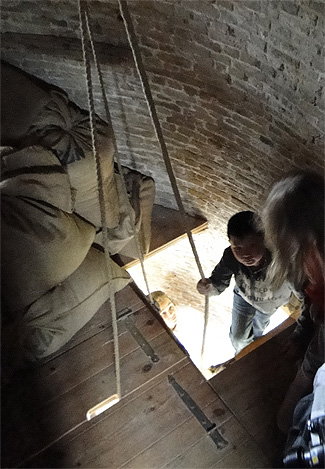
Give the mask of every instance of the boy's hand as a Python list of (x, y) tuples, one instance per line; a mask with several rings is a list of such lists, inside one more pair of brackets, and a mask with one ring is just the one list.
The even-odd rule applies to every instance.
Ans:
[(210, 291), (212, 288), (212, 284), (210, 279), (206, 278), (205, 279), (201, 279), (197, 284), (197, 290), (200, 294), (204, 295), (208, 295)]

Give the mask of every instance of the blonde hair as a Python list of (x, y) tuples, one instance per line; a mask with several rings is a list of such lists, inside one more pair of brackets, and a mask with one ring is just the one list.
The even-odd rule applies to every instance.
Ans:
[(297, 289), (301, 289), (307, 281), (304, 265), (304, 255), (311, 244), (315, 243), (320, 254), (324, 259), (324, 179), (321, 175), (310, 172), (296, 172), (279, 181), (274, 185), (267, 198), (261, 217), (265, 232), (265, 241), (268, 248), (272, 251), (273, 259), (269, 269), (268, 276), (271, 283), (277, 288), (286, 280), (290, 281)]
[(160, 306), (163, 301), (167, 299), (167, 300), (171, 301), (169, 297), (162, 291), (155, 291), (151, 293), (151, 297), (154, 303), (155, 307), (159, 310), (161, 309)]

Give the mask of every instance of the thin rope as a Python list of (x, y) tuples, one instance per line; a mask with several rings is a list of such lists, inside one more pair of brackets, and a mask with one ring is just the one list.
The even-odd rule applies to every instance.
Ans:
[(118, 330), (115, 297), (112, 286), (112, 271), (111, 260), (109, 255), (107, 233), (107, 228), (105, 204), (103, 189), (103, 182), (100, 157), (98, 151), (98, 137), (95, 119), (95, 108), (92, 87), (92, 82), (91, 69), (88, 45), (86, 42), (86, 19), (82, 0), (78, 0), (80, 22), (81, 42), (86, 74), (87, 94), (89, 109), (90, 126), (92, 142), (93, 153), (96, 164), (96, 169), (98, 184), (98, 190), (102, 229), (103, 243), (109, 291), (109, 295), (111, 307), (112, 321), (114, 345), (115, 372), (117, 393), (119, 400), (121, 397), (120, 363), (119, 356)]
[[(202, 279), (206, 278), (205, 277), (196, 248), (192, 234), (189, 228), (184, 207), (173, 170), (165, 141), (156, 110), (154, 101), (152, 96), (148, 79), (142, 60), (141, 53), (137, 41), (136, 36), (131, 17), (126, 0), (118, 0), (121, 15), (125, 25), (127, 35), (132, 52), (137, 71), (140, 78), (141, 83), (156, 134), (161, 150), (164, 161), (178, 207), (183, 219), (184, 226), (191, 246), (196, 263)], [(209, 300), (208, 296), (205, 296), (205, 304), (204, 325), (201, 354), (201, 365), (203, 358), (209, 312)]]
[[(90, 26), (88, 6), (87, 3), (84, 7), (85, 20), (90, 44), (101, 90), (104, 104), (106, 119), (110, 127), (113, 128), (112, 123), (103, 77), (99, 62), (97, 59), (97, 55)], [(122, 193), (128, 209), (131, 220), (133, 214), (128, 195), (121, 162), (114, 133), (113, 131), (111, 137), (113, 145), (115, 157), (117, 164), (119, 173), (121, 177), (122, 187)], [(132, 230), (136, 246), (137, 252), (140, 262), (143, 276), (151, 303), (152, 303), (152, 299), (148, 281), (144, 266), (144, 255), (137, 230), (136, 232), (135, 223), (132, 223)]]

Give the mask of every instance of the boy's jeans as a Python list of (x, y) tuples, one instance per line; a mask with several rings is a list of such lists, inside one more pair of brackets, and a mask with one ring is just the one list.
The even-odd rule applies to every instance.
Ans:
[(232, 344), (236, 351), (236, 355), (245, 347), (255, 340), (254, 339), (263, 335), (263, 332), (268, 325), (272, 314), (268, 314), (262, 313), (243, 299), (238, 292), (238, 288), (234, 287), (234, 294), (232, 314), (232, 323), (229, 334)]

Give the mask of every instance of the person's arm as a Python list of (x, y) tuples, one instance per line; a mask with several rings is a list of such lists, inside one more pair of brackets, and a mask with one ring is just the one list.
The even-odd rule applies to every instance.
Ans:
[(283, 433), (287, 433), (292, 425), (293, 416), (295, 408), (299, 400), (311, 392), (313, 387), (313, 379), (309, 376), (305, 374), (301, 367), (298, 371), (294, 380), (291, 384), (287, 392), (279, 410), (277, 417), (277, 424), (279, 428)]
[(233, 256), (231, 252), (230, 248), (225, 250), (223, 255), (220, 261), (214, 269), (210, 277), (210, 278), (201, 279), (198, 283), (197, 288), (198, 292), (204, 295), (218, 295), (221, 293), (229, 286), (231, 278), (233, 274), (232, 264), (232, 260)]
[(312, 319), (310, 313), (310, 306), (311, 308), (310, 302), (307, 297), (303, 297), (302, 300), (303, 303), (301, 313), (296, 322), (296, 326), (293, 332), (293, 337), (298, 341), (306, 348), (310, 342), (315, 332), (315, 324)]
[(287, 433), (292, 423), (293, 413), (296, 405), (300, 399), (312, 391), (313, 381), (317, 371), (324, 362), (324, 324), (323, 324), (311, 342), (304, 357), (302, 364), (288, 390), (284, 400), (280, 408), (277, 419), (278, 426), (282, 432)]
[[(283, 354), (286, 358), (290, 359), (295, 358), (302, 358), (304, 354), (316, 331), (315, 324), (311, 318), (310, 313), (310, 303), (306, 297), (300, 296), (299, 300), (300, 299), (303, 303), (301, 313), (296, 322), (296, 326), (294, 330), (288, 339), (287, 343), (283, 349)], [(293, 293), (297, 296), (296, 292)]]
[(222, 258), (213, 271), (211, 277), (210, 275), (210, 280), (217, 294), (221, 293), (229, 286), (231, 279), (232, 275), (234, 274), (235, 266), (237, 262), (234, 257), (230, 248), (227, 248), (224, 252)]

